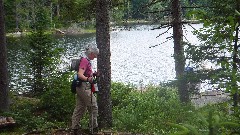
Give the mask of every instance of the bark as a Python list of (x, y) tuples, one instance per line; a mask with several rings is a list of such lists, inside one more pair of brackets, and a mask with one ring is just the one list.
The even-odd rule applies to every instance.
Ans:
[[(237, 67), (238, 59), (239, 59), (237, 55), (238, 54), (238, 50), (239, 34), (240, 20), (239, 16), (236, 16), (238, 25), (236, 28), (235, 32), (236, 32), (234, 44), (233, 60), (233, 76), (237, 76), (237, 72), (238, 68)], [(233, 93), (233, 105), (234, 107), (238, 107), (239, 101), (240, 103), (239, 98), (239, 92), (237, 84), (237, 80), (236, 79), (232, 79), (232, 83), (233, 87), (235, 90)], [(236, 0), (236, 9), (238, 12), (240, 8), (239, 0)]]
[[(233, 74), (231, 75), (236, 76), (237, 74), (237, 61), (238, 47), (238, 43), (237, 45), (238, 41), (238, 35), (239, 27), (238, 29), (239, 25), (236, 29), (236, 33), (235, 40), (236, 38), (234, 45), (233, 60), (233, 66), (232, 64), (233, 68), (233, 72), (232, 70)], [(237, 107), (238, 106), (239, 98), (237, 83), (237, 80), (235, 79), (231, 79), (232, 83), (232, 87), (235, 89), (233, 93), (233, 103), (234, 107)]]
[(98, 71), (100, 72), (100, 76), (98, 79), (98, 83), (99, 91), (98, 96), (99, 116), (99, 127), (102, 128), (111, 127), (112, 125), (112, 107), (110, 90), (111, 88), (111, 70), (110, 55), (111, 57), (110, 50), (110, 44), (109, 23), (109, 1), (107, 0), (97, 0), (96, 3), (96, 41), (100, 52), (98, 58), (97, 62), (98, 60), (97, 66), (98, 64)]
[(183, 102), (189, 102), (189, 94), (187, 90), (186, 79), (183, 78), (185, 65), (184, 47), (183, 42), (183, 35), (181, 19), (181, 12), (180, 1), (178, 0), (172, 0), (172, 24), (173, 30), (174, 48), (174, 53), (175, 65), (176, 77), (178, 80), (178, 91), (180, 96), (180, 100)]
[(4, 18), (4, 13), (3, 4), (3, 0), (0, 0), (0, 112), (3, 111), (7, 111), (9, 108), (8, 91), (8, 79), (7, 72), (8, 74), (7, 67), (7, 60), (6, 43), (5, 31)]

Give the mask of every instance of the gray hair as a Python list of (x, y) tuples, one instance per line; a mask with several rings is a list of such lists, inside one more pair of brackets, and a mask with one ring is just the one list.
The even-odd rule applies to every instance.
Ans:
[(85, 53), (87, 56), (91, 53), (93, 53), (97, 55), (99, 54), (99, 50), (95, 44), (90, 44), (92, 45), (87, 45), (87, 47), (85, 49)]

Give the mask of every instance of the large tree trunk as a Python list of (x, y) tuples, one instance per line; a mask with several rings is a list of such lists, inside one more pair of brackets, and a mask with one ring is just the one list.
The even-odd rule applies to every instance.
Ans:
[(98, 96), (99, 116), (99, 127), (102, 128), (107, 127), (111, 127), (112, 125), (112, 107), (110, 90), (111, 88), (111, 68), (110, 55), (111, 57), (110, 50), (110, 44), (109, 23), (109, 1), (107, 0), (97, 0), (96, 3), (96, 41), (100, 52), (98, 58), (98, 64), (97, 62), (99, 73), (100, 71), (100, 76), (98, 82), (99, 91)]
[(7, 111), (9, 108), (8, 91), (8, 87), (7, 64), (6, 40), (5, 33), (4, 16), (3, 4), (3, 0), (0, 0), (0, 112), (3, 111)]
[[(237, 63), (238, 60), (237, 60), (239, 56), (237, 55), (238, 53), (239, 44), (238, 46), (239, 38), (239, 30), (240, 24), (239, 26), (240, 20), (240, 19), (238, 15), (237, 14), (236, 18), (238, 25), (236, 28), (235, 33), (236, 34), (235, 37), (234, 45), (233, 58), (233, 66), (232, 64), (233, 68), (233, 77), (234, 75), (233, 79), (231, 79), (233, 87), (232, 89), (233, 93), (232, 91), (233, 97), (233, 103), (234, 107), (238, 107), (239, 101), (240, 103), (239, 98), (239, 93), (237, 81), (236, 77), (237, 75), (237, 69), (238, 71), (237, 65), (238, 61)], [(240, 10), (240, 6), (239, 2), (240, 0), (236, 0), (236, 10), (238, 11)]]
[(180, 1), (178, 0), (172, 0), (172, 22), (173, 30), (174, 48), (174, 53), (175, 65), (176, 77), (178, 80), (178, 90), (180, 97), (181, 102), (189, 102), (189, 94), (187, 90), (187, 87), (185, 79), (183, 78), (185, 65), (184, 47), (183, 42), (183, 35), (181, 19), (181, 12)]

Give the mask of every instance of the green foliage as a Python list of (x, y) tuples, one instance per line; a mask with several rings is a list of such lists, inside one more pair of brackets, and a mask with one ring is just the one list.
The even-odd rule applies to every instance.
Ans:
[(145, 7), (144, 6), (150, 1), (146, 0), (131, 0), (130, 2), (132, 6), (131, 7), (131, 11), (130, 9), (132, 16), (132, 18), (137, 19), (143, 19), (147, 16), (142, 13), (145, 11), (141, 10)]
[[(119, 132), (123, 131), (128, 132), (145, 134), (178, 135), (208, 135), (211, 128), (214, 134), (220, 134), (225, 133), (222, 135), (235, 134), (239, 133), (239, 119), (233, 115), (229, 115), (229, 103), (224, 103), (213, 105), (208, 105), (196, 110), (192, 105), (180, 104), (176, 90), (169, 87), (156, 87), (150, 86), (143, 92), (137, 90), (130, 85), (124, 85), (120, 83), (112, 83), (112, 88), (113, 110), (114, 127), (112, 129)], [(11, 112), (0, 115), (3, 116), (11, 116), (16, 120), (17, 125), (13, 132), (22, 133), (33, 130), (42, 131), (46, 134), (50, 133), (52, 128), (68, 128), (73, 110), (74, 106), (74, 97), (70, 91), (70, 79), (73, 74), (71, 73), (60, 74), (59, 78), (52, 78), (51, 83), (43, 94), (38, 98), (31, 98), (15, 96), (12, 94)], [(88, 118), (87, 114), (81, 122), (83, 128), (87, 128)], [(2, 133), (13, 134), (9, 130)]]
[[(239, 16), (236, 10), (239, 10), (239, 3), (236, 3), (235, 0), (227, 0), (226, 2), (218, 1), (208, 1), (208, 4), (212, 6), (208, 9), (195, 11), (197, 12), (197, 17), (201, 20), (203, 24), (203, 28), (195, 31), (195, 33), (202, 44), (196, 45), (189, 45), (187, 49), (188, 57), (193, 61), (191, 62), (195, 64), (202, 69), (201, 64), (206, 61), (210, 62), (214, 64), (212, 69), (205, 72), (213, 84), (214, 83), (219, 84), (219, 86), (232, 94), (239, 97), (238, 81), (240, 77), (238, 72), (239, 72), (238, 66), (239, 54), (238, 49), (239, 51), (239, 44), (238, 46), (239, 39), (237, 36), (239, 33)], [(235, 107), (240, 101), (233, 97), (234, 105)], [(199, 78), (203, 80), (206, 78)]]
[(73, 0), (69, 1), (63, 0), (61, 0), (57, 3), (61, 5), (61, 9), (60, 12), (61, 16), (60, 17), (57, 21), (61, 22), (62, 24), (67, 25), (70, 23), (68, 22), (79, 22), (92, 20), (95, 16), (95, 0)]
[(38, 7), (36, 13), (36, 17), (33, 23), (33, 24), (32, 28), (38, 31), (41, 31), (46, 30), (50, 28), (50, 18), (48, 14), (49, 14), (46, 8), (42, 7)]
[(121, 8), (117, 7), (113, 7), (111, 10), (110, 15), (111, 13), (110, 17), (111, 15), (110, 20), (111, 22), (115, 22), (120, 23), (122, 22), (124, 16), (124, 12)]
[(37, 98), (21, 97), (12, 95), (11, 99), (13, 103), (11, 105), (11, 111), (3, 115), (6, 116), (10, 116), (14, 118), (17, 124), (18, 132), (23, 132), (36, 130), (41, 131), (48, 132), (53, 128), (58, 128), (65, 127), (70, 124), (70, 120), (73, 110), (75, 104), (75, 100), (74, 96), (70, 91), (70, 78), (72, 77), (72, 73), (67, 73), (63, 74), (56, 78), (51, 78), (51, 85), (47, 85), (46, 91), (42, 95)]
[(26, 51), (28, 56), (27, 57), (29, 61), (30, 65), (31, 72), (33, 77), (32, 86), (33, 91), (31, 92), (35, 95), (37, 95), (41, 93), (45, 88), (46, 84), (50, 83), (49, 82), (48, 78), (55, 76), (57, 72), (55, 70), (57, 66), (60, 62), (60, 54), (63, 50), (61, 48), (57, 48), (55, 42), (56, 44), (56, 42), (50, 34), (46, 33), (46, 30), (49, 26), (47, 14), (44, 8), (39, 8), (36, 13), (36, 21), (33, 26), (34, 26), (35, 31), (34, 31), (29, 35), (28, 36), (28, 45), (25, 50)]
[[(212, 107), (208, 106), (208, 109), (201, 113), (197, 113), (197, 115), (196, 115), (198, 118), (196, 122), (199, 125), (194, 124), (194, 127), (193, 125), (185, 124), (179, 123), (181, 124), (169, 123), (167, 124), (170, 126), (178, 129), (178, 131), (172, 134), (175, 135), (200, 135), (205, 134), (214, 135), (218, 135), (222, 133), (227, 134), (240, 133), (240, 124), (236, 121), (230, 121), (229, 118), (223, 117), (220, 116), (223, 115), (219, 112), (215, 112), (217, 111), (213, 109), (216, 107)], [(205, 117), (204, 115), (205, 113)]]
[[(6, 14), (5, 19), (6, 17), (6, 28), (8, 32), (13, 32), (17, 30), (23, 31), (28, 30), (34, 27), (38, 27), (35, 22), (40, 18), (35, 17), (40, 13), (45, 14), (47, 18), (40, 19), (43, 21), (41, 22), (47, 21), (48, 23), (47, 28), (58, 28), (71, 26), (71, 23), (80, 23), (90, 21), (94, 21), (95, 19), (96, 4), (96, 0), (64, 0), (42, 1), (20, 0), (15, 1), (11, 0), (5, 0), (4, 3)], [(111, 21), (118, 23), (123, 20), (142, 19), (149, 19), (155, 21), (160, 20), (159, 18), (170, 15), (169, 10), (163, 13), (158, 11), (168, 10), (170, 9), (169, 5), (169, 0), (158, 1), (140, 0), (134, 0), (130, 1), (122, 0), (111, 0), (110, 3), (110, 15)], [(202, 1), (197, 1), (195, 0), (190, 3), (197, 5), (202, 5), (206, 3), (206, 0)], [(182, 1), (183, 6), (187, 6), (190, 2), (187, 0)], [(190, 11), (188, 9), (184, 9), (184, 15)], [(38, 12), (38, 7), (42, 7), (42, 12)], [(148, 12), (156, 12), (150, 14)]]
[[(114, 130), (121, 131), (125, 131), (137, 133), (154, 134), (162, 134), (185, 135), (201, 135), (208, 134), (210, 130), (210, 126), (214, 128), (214, 132), (219, 133), (223, 132), (228, 133), (239, 132), (237, 128), (227, 128), (231, 125), (235, 125), (232, 127), (237, 127), (239, 121), (236, 117), (228, 115), (229, 106), (224, 103), (224, 104), (209, 106), (204, 107), (197, 110), (191, 105), (183, 104), (180, 103), (178, 97), (177, 92), (175, 89), (167, 87), (148, 87), (147, 91), (141, 92), (130, 87), (127, 87), (122, 84), (118, 83), (113, 83), (112, 87), (113, 111)], [(216, 112), (210, 118), (209, 112)], [(229, 125), (224, 125), (224, 123), (229, 123)]]
[(127, 86), (121, 83), (112, 83), (111, 87), (112, 103), (113, 107), (123, 107), (128, 105), (128, 103), (123, 101), (125, 100), (123, 99), (128, 99), (128, 96), (130, 96), (130, 93), (135, 89), (129, 86), (131, 85), (127, 85)]
[(209, 134), (213, 134), (228, 133), (233, 133), (235, 132), (240, 133), (240, 129), (239, 120), (233, 115), (228, 115), (229, 113), (229, 109), (230, 107), (228, 103), (223, 103), (219, 104), (211, 106), (206, 106), (200, 109), (201, 113), (202, 114), (198, 114), (201, 119), (198, 119), (208, 127)]
[[(167, 125), (168, 125), (179, 130), (182, 130), (180, 131), (175, 133), (169, 134), (172, 135), (197, 135), (199, 134), (195, 132), (197, 131), (190, 125), (175, 124), (173, 123), (167, 123)], [(191, 133), (191, 131), (192, 129), (193, 133)], [(189, 129), (190, 127), (191, 129), (191, 130)]]
[(15, 17), (14, 8), (15, 2), (11, 0), (4, 0), (4, 9), (8, 9), (6, 10), (5, 11), (5, 28), (7, 32), (11, 32), (15, 31), (16, 26)]
[[(115, 104), (113, 111), (113, 115), (115, 127), (120, 130), (126, 131), (146, 133), (164, 134), (165, 132), (169, 133), (170, 129), (166, 126), (165, 122), (183, 122), (192, 118), (188, 115), (192, 114), (191, 107), (182, 105), (180, 103), (175, 89), (167, 88), (157, 88), (151, 87), (145, 91), (141, 93), (140, 91), (134, 90), (129, 91), (125, 87), (125, 91), (128, 91), (126, 96), (120, 96), (118, 100), (118, 104)], [(166, 132), (165, 129), (169, 129)], [(123, 88), (120, 90), (124, 91)], [(115, 84), (111, 85), (114, 86)], [(114, 101), (117, 99), (113, 100)]]
[(52, 122), (48, 122), (46, 119), (47, 117), (46, 113), (39, 112), (38, 108), (40, 104), (40, 100), (38, 99), (33, 98), (23, 97), (12, 96), (11, 101), (12, 99), (13, 103), (11, 106), (11, 112), (7, 112), (7, 113), (3, 115), (8, 116), (9, 116), (13, 117), (17, 124), (17, 127), (19, 127), (19, 130), (23, 132), (24, 131), (31, 131), (35, 129), (43, 129), (48, 128), (52, 126), (54, 126)]
[(49, 115), (50, 120), (54, 121), (55, 120), (68, 123), (70, 119), (74, 108), (75, 102), (75, 95), (72, 94), (70, 90), (70, 86), (71, 84), (70, 79), (72, 78), (73, 74), (71, 73), (67, 73), (65, 74), (60, 75), (62, 76), (51, 78), (51, 85), (48, 85), (45, 92), (41, 95), (40, 100), (41, 98), (41, 109), (46, 110)]
[[(38, 28), (39, 26), (42, 27), (44, 23), (49, 29), (52, 24), (52, 26), (57, 27), (65, 26), (69, 24), (69, 22), (79, 22), (83, 21), (92, 20), (95, 16), (95, 0), (74, 0), (68, 1), (64, 0), (54, 1), (42, 1), (20, 0), (15, 1), (11, 0), (5, 0), (4, 5), (6, 13), (5, 20), (6, 18), (6, 28), (8, 32), (13, 32), (17, 30), (23, 31), (28, 30), (32, 28)], [(46, 17), (43, 18), (39, 17), (38, 18), (39, 14), (45, 14)], [(42, 24), (38, 24), (42, 22)], [(47, 22), (47, 26), (46, 24), (45, 22)], [(40, 12), (38, 11), (41, 10)]]
[(52, 76), (56, 75), (56, 68), (60, 58), (60, 52), (63, 50), (60, 48), (56, 48), (55, 45), (54, 41), (50, 34), (43, 33), (43, 31), (36, 31), (38, 32), (33, 32), (29, 37), (29, 46), (28, 50), (26, 50), (28, 53), (28, 57), (27, 57), (30, 63), (30, 68), (32, 72), (33, 78), (32, 87), (33, 85), (33, 93), (37, 94), (41, 93), (44, 89), (45, 84), (44, 83), (48, 82), (48, 78)]
[(228, 121), (228, 122), (223, 121), (217, 113), (213, 113), (213, 112), (214, 111), (210, 110), (209, 115), (207, 120), (208, 122), (208, 126), (209, 134), (213, 135), (217, 135), (221, 133), (240, 133), (240, 124), (236, 123), (232, 121)]

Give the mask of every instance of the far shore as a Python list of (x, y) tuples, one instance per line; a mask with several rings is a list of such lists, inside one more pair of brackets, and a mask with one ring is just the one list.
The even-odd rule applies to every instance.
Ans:
[[(78, 27), (71, 26), (73, 27), (63, 28), (54, 28), (50, 29), (47, 33), (50, 33), (56, 35), (78, 35), (90, 33), (94, 33), (97, 31), (94, 29), (86, 29)], [(123, 26), (140, 25), (153, 25), (166, 24), (170, 24), (171, 22), (171, 20), (169, 20), (157, 22), (142, 20), (135, 20), (133, 21), (129, 20), (127, 21), (123, 21), (119, 23), (116, 23), (110, 22), (110, 31), (114, 30), (114, 27), (117, 26)], [(21, 37), (26, 35), (30, 33), (31, 32), (25, 31), (19, 31), (11, 33), (6, 33), (6, 36), (9, 37)], [(188, 23), (195, 24), (201, 23), (197, 20), (183, 20), (182, 23), (184, 24)]]

